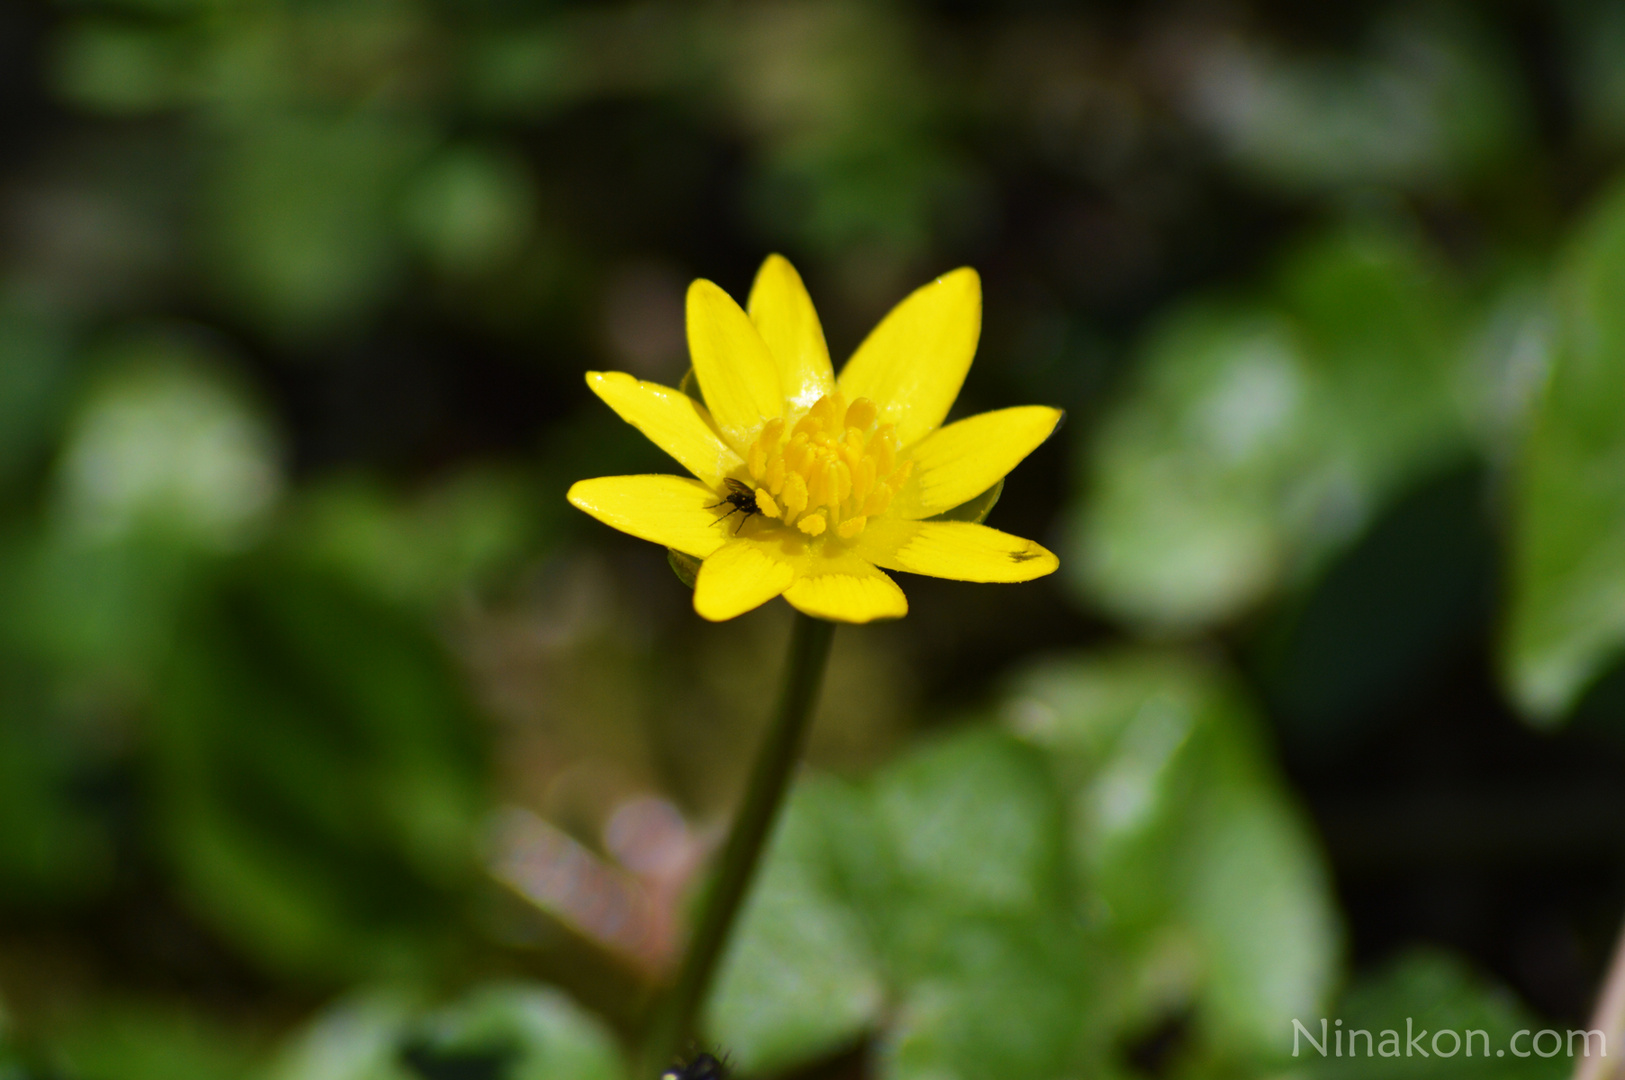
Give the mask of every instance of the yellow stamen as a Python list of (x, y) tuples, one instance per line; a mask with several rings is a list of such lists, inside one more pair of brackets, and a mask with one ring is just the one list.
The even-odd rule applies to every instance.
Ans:
[(802, 512), (808, 506), (808, 490), (804, 477), (799, 473), (788, 473), (785, 478), (782, 491), (782, 496), (787, 514), (786, 520)]
[(872, 401), (861, 397), (848, 405), (839, 391), (822, 397), (786, 431), (786, 422), (778, 418), (766, 423), (745, 454), (758, 510), (765, 517), (791, 524), (811, 538), (829, 532), (848, 541), (863, 532), (869, 518), (884, 512), (912, 471), (912, 462), (898, 462), (897, 436), (892, 424), (877, 425), (879, 410)]

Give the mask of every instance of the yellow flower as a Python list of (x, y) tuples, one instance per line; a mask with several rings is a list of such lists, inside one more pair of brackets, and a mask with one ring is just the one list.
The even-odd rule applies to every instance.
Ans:
[(694, 479), (663, 475), (607, 477), (576, 482), (567, 495), (572, 504), (617, 529), (703, 560), (695, 582), (694, 609), (711, 621), (733, 618), (781, 595), (808, 616), (853, 623), (901, 617), (908, 611), (905, 594), (881, 568), (968, 581), (1017, 583), (1049, 574), (1058, 567), (1055, 555), (1035, 543), (969, 521), (929, 520), (986, 492), (1049, 436), (1061, 418), (1061, 410), (1036, 406), (1003, 409), (941, 426), (969, 369), (980, 334), (980, 280), (972, 269), (958, 269), (915, 291), (887, 315), (835, 377), (815, 310), (794, 267), (775, 254), (760, 268), (745, 311), (713, 282), (696, 280), (687, 295), (687, 332), (694, 370), (705, 404), (674, 390), (618, 373), (588, 373), (588, 385), (613, 409), (691, 472)]

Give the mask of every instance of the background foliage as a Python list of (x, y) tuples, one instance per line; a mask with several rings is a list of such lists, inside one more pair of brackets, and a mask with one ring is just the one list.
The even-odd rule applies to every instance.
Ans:
[[(1582, 1020), (1625, 903), (1618, 788), (1625, 747), (1625, 16), (1610, 2), (1294, 5), (555, 2), (510, 0), (67, 0), (0, 10), (0, 563), (0, 1078), (89, 1080), (620, 1080), (638, 1012), (678, 945), (685, 890), (735, 797), (787, 630), (782, 604), (723, 626), (699, 625), (660, 554), (566, 509), (572, 479), (666, 466), (580, 384), (589, 367), (675, 383), (685, 371), (681, 293), (699, 275), (740, 294), (768, 250), (799, 264), (840, 355), (908, 288), (961, 263), (981, 269), (987, 294), (983, 343), (961, 409), (1055, 402), (1072, 422), (1010, 480), (992, 521), (1057, 549), (1064, 573), (1019, 589), (911, 581), (907, 621), (843, 632), (803, 778), (707, 1018), (747, 1074), (910, 1079), (1278, 1076), (1296, 1016), (1512, 1029)], [(1564, 1061), (1405, 1062), (1416, 1076), (1558, 1076)], [(1311, 1075), (1362, 1077), (1361, 1062), (1299, 1063)]]

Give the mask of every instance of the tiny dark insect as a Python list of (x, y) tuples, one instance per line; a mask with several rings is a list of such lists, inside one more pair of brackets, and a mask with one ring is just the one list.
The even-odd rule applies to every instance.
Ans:
[(668, 1070), (662, 1074), (660, 1080), (725, 1080), (728, 1074), (725, 1063), (708, 1053), (702, 1052), (686, 1063)]
[[(760, 513), (754, 491), (750, 486), (739, 480), (732, 478), (728, 478), (723, 481), (729, 492), (719, 502), (708, 505), (706, 509), (715, 509), (726, 505), (731, 508), (717, 520), (725, 520), (736, 512), (742, 515), (736, 529), (736, 535), (749, 518)], [(683, 1080), (697, 1080), (686, 1076)]]

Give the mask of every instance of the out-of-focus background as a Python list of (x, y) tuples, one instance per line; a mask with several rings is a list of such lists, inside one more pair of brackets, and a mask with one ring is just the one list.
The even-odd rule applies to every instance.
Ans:
[[(983, 274), (986, 322), (960, 412), (1036, 402), (1065, 406), (1068, 425), (1012, 476), (990, 522), (1055, 548), (1063, 572), (1025, 587), (904, 580), (913, 612), (901, 623), (840, 631), (808, 767), (708, 1014), (708, 1034), (748, 1076), (930, 1078), (1397, 1076), (1398, 1062), (1290, 1060), (1291, 1018), (1345, 1017), (1350, 1026), (1569, 1027), (1586, 1017), (1625, 904), (1625, 6), (1605, 2), (1116, 4), (435, 0), (68, 0), (0, 5), (0, 1075), (9, 1080), (628, 1080), (620, 1049), (678, 949), (688, 887), (728, 819), (789, 627), (782, 603), (724, 625), (702, 624), (659, 549), (613, 533), (565, 505), (573, 479), (672, 467), (583, 387), (587, 368), (676, 383), (685, 373), (682, 290), (699, 275), (742, 297), (762, 256), (781, 250), (801, 268), (839, 358), (909, 289), (964, 263)], [(1560, 1077), (1567, 1059), (1404, 1061), (1407, 1076)]]

